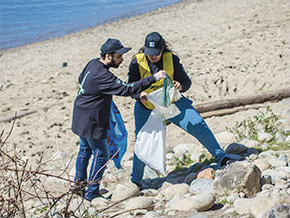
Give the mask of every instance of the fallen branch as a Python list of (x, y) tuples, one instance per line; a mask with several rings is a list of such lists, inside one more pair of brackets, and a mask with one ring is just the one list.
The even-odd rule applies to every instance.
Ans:
[(258, 95), (252, 96), (239, 97), (237, 98), (224, 100), (220, 100), (209, 102), (202, 103), (198, 104), (194, 104), (195, 109), (200, 113), (201, 113), (218, 110), (223, 109), (238, 107), (246, 105), (256, 104), (263, 103), (268, 101), (281, 100), (285, 98), (289, 98), (290, 96), (290, 88), (287, 88), (282, 90), (265, 92)]
[(212, 111), (201, 113), (200, 114), (204, 119), (209, 118), (215, 116), (220, 116), (233, 114), (238, 112), (241, 111), (252, 109), (258, 109), (263, 107), (267, 107), (264, 105), (253, 105), (251, 106), (245, 106), (237, 108), (225, 109), (218, 110), (214, 111)]

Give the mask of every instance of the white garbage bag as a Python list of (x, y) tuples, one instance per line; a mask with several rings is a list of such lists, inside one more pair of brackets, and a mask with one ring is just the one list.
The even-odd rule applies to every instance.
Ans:
[[(163, 106), (162, 101), (163, 89), (158, 89), (147, 96), (148, 100), (156, 107), (153, 109), (146, 122), (137, 134), (135, 146), (135, 153), (140, 160), (146, 164), (146, 165), (164, 175), (166, 174), (166, 127), (165, 120), (174, 117), (180, 113), (179, 109), (177, 108), (175, 104), (171, 104), (168, 106)], [(182, 95), (173, 87), (168, 89), (171, 100), (178, 100)]]

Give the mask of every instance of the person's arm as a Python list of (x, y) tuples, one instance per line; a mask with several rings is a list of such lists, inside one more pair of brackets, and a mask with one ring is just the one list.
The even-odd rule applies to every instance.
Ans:
[(144, 78), (140, 80), (130, 83), (125, 82), (116, 77), (114, 74), (109, 71), (105, 72), (107, 73), (102, 74), (102, 76), (98, 77), (99, 83), (99, 89), (102, 94), (116, 95), (123, 96), (132, 96), (142, 92), (144, 90), (150, 87), (152, 83), (154, 83), (159, 80), (163, 78), (165, 78), (166, 74), (165, 71), (160, 71), (157, 73), (149, 77)]
[[(136, 82), (137, 81), (141, 79), (139, 68), (137, 61), (137, 60), (135, 57), (131, 62), (129, 66), (128, 79), (128, 83)], [(140, 93), (138, 93), (132, 96), (135, 99), (140, 101)]]
[[(191, 80), (188, 75), (187, 73), (180, 62), (179, 58), (175, 55), (173, 55), (174, 73), (174, 80), (173, 83), (175, 83), (175, 86), (179, 87), (180, 92), (185, 92), (190, 88), (191, 84)], [(178, 83), (174, 82), (175, 81), (179, 82)]]

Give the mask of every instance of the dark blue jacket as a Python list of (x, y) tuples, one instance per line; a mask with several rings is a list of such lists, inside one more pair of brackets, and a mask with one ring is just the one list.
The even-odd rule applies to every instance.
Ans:
[(98, 59), (92, 59), (86, 66), (79, 77), (80, 88), (74, 103), (72, 126), (72, 131), (79, 136), (87, 138), (104, 139), (107, 137), (107, 131), (109, 127), (110, 109), (112, 99), (112, 95), (127, 96), (131, 96), (144, 90), (150, 87), (152, 83), (156, 82), (154, 75), (133, 83), (127, 83), (119, 79)]
[[(174, 80), (178, 81), (182, 86), (182, 88), (181, 92), (185, 92), (189, 89), (191, 85), (191, 81), (185, 70), (180, 62), (179, 57), (174, 54), (172, 54), (174, 68), (174, 72), (173, 76)], [(132, 82), (140, 80), (141, 77), (140, 74), (138, 63), (136, 58), (134, 58), (131, 62), (129, 68), (128, 78), (128, 82)], [(160, 70), (163, 70), (163, 58), (161, 57), (160, 61), (156, 63), (153, 63), (149, 61), (147, 55), (146, 57), (149, 67), (152, 74), (156, 73)], [(139, 98), (140, 94), (138, 93), (133, 96), (135, 99), (139, 101)]]

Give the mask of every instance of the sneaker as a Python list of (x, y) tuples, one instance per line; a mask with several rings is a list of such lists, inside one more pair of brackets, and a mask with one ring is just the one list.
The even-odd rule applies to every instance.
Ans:
[(93, 196), (90, 192), (89, 195), (87, 192), (84, 196), (84, 199), (90, 202), (96, 198), (103, 198), (109, 200), (111, 199), (112, 195), (111, 193), (110, 195), (106, 197), (102, 195), (99, 193), (98, 193), (94, 195)]

